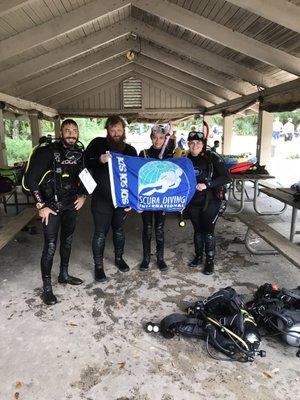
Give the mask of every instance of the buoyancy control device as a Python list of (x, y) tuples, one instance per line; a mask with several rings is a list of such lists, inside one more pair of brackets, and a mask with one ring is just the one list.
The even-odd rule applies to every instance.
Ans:
[(166, 317), (158, 324), (151, 322), (147, 323), (145, 327), (147, 332), (159, 332), (166, 338), (170, 339), (176, 335), (180, 335), (202, 339), (206, 341), (206, 347), (208, 352), (211, 357), (221, 360), (225, 360), (212, 353), (211, 346), (218, 350), (227, 356), (226, 360), (239, 361), (241, 362), (254, 361), (254, 357), (258, 355), (264, 357), (266, 353), (262, 350), (258, 350), (260, 345), (261, 339), (253, 316), (245, 309), (243, 301), (233, 288), (227, 287), (218, 291), (208, 298), (199, 300), (187, 308), (186, 314), (175, 313)]
[(254, 296), (254, 300), (248, 303), (247, 306), (256, 320), (259, 326), (262, 327), (272, 335), (280, 335), (283, 340), (289, 345), (299, 347), (297, 355), (300, 358), (300, 286), (294, 289), (279, 288), (276, 284), (265, 283), (265, 284), (259, 287)]
[[(63, 171), (61, 163), (62, 154), (61, 153), (61, 149), (58, 144), (61, 143), (61, 139), (52, 138), (51, 134), (46, 136), (42, 136), (39, 140), (39, 144), (33, 148), (28, 160), (22, 180), (22, 190), (27, 196), (30, 195), (30, 191), (28, 185), (26, 181), (27, 173), (31, 160), (32, 155), (40, 148), (45, 146), (49, 146), (53, 152), (53, 164), (52, 169), (46, 172), (39, 183), (39, 187), (41, 185), (47, 186), (45, 185), (49, 184), (54, 187), (55, 197), (57, 202), (57, 190), (61, 185)], [(84, 169), (84, 159), (83, 154), (84, 150), (84, 146), (81, 141), (77, 141), (74, 145), (65, 147), (64, 149), (64, 158), (73, 161), (80, 162), (80, 166), (81, 170)]]

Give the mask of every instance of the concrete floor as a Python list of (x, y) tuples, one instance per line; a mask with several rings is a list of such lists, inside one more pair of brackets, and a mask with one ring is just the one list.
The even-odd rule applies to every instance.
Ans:
[[(164, 274), (158, 271), (154, 262), (148, 272), (141, 273), (138, 269), (141, 258), (141, 223), (139, 215), (132, 213), (126, 224), (127, 236), (125, 257), (132, 270), (123, 275), (114, 268), (112, 244), (109, 236), (105, 253), (105, 264), (109, 281), (103, 284), (93, 281), (91, 250), (92, 223), (88, 206), (80, 214), (72, 253), (71, 272), (84, 280), (84, 284), (78, 287), (66, 286), (57, 284), (58, 258), (53, 269), (54, 291), (60, 303), (50, 308), (42, 303), (39, 264), (42, 241), (41, 229), (37, 221), (38, 235), (30, 235), (23, 231), (1, 251), (0, 286), (1, 315), (0, 320), (0, 400), (16, 399), (25, 400), (57, 400), (72, 399), (101, 400), (195, 400), (202, 399), (285, 400), (298, 398), (300, 384), (299, 359), (295, 356), (296, 348), (288, 346), (274, 338), (264, 339), (260, 348), (267, 350), (267, 358), (257, 358), (253, 363), (221, 362), (208, 357), (204, 342), (191, 339), (177, 339), (167, 340), (157, 335), (146, 334), (142, 325), (149, 320), (158, 321), (168, 314), (182, 310), (186, 302), (195, 301), (198, 296), (206, 296), (223, 287), (231, 285), (240, 293), (250, 296), (260, 284), (267, 282), (277, 282), (282, 286), (293, 288), (299, 284), (299, 270), (280, 256), (250, 256), (243, 244), (239, 243), (245, 232), (245, 226), (231, 218), (220, 220), (218, 226), (216, 273), (212, 276), (204, 276), (199, 269), (190, 269), (186, 266), (193, 253), (191, 224), (182, 229), (177, 227), (178, 220), (173, 216), (168, 217), (166, 225), (166, 260), (170, 267)], [(281, 216), (273, 221), (286, 221), (287, 217)]]

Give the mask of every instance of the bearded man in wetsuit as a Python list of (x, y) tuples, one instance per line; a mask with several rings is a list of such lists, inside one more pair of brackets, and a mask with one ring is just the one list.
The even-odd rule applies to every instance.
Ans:
[(107, 131), (107, 136), (93, 139), (86, 149), (86, 160), (97, 186), (92, 196), (91, 207), (95, 228), (92, 242), (92, 246), (95, 270), (95, 280), (99, 282), (103, 282), (107, 280), (104, 269), (103, 263), (103, 259), (105, 244), (105, 240), (108, 232), (111, 226), (113, 233), (113, 241), (115, 253), (115, 266), (122, 272), (127, 272), (130, 268), (123, 259), (123, 255), (125, 242), (124, 225), (127, 213), (130, 209), (126, 208), (114, 207), (111, 194), (111, 190), (108, 166), (108, 161), (111, 156), (109, 152), (115, 152), (130, 156), (138, 156), (135, 148), (125, 143), (125, 121), (120, 117), (116, 115), (108, 118), (105, 127)]
[(41, 260), (41, 269), (43, 284), (43, 293), (42, 297), (45, 304), (52, 305), (57, 304), (57, 299), (52, 290), (51, 277), (51, 272), (59, 230), (60, 227), (60, 271), (57, 282), (64, 284), (79, 285), (84, 281), (68, 274), (68, 269), (73, 235), (75, 228), (78, 210), (83, 206), (86, 197), (84, 187), (80, 185), (78, 175), (84, 167), (83, 149), (78, 141), (79, 135), (77, 123), (71, 119), (66, 119), (61, 126), (61, 135), (60, 140), (39, 146), (32, 154), (26, 172), (26, 184), (36, 203), (35, 205), (41, 218), (44, 236), (44, 245)]

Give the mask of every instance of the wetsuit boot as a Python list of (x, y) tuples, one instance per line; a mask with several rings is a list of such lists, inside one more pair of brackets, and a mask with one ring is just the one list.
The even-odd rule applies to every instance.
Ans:
[(83, 281), (79, 278), (74, 277), (68, 274), (68, 268), (71, 251), (71, 248), (73, 236), (73, 232), (70, 234), (65, 234), (67, 235), (62, 234), (60, 246), (60, 255), (61, 259), (60, 272), (58, 278), (58, 282), (62, 284), (79, 285), (83, 283)]
[(144, 246), (143, 251), (143, 258), (142, 262), (140, 266), (140, 269), (141, 271), (146, 270), (149, 268), (150, 258), (151, 253), (150, 250), (150, 244), (149, 242), (149, 247), (145, 248)]
[(78, 285), (82, 284), (84, 282), (80, 278), (74, 277), (68, 274), (68, 266), (66, 265), (61, 265), (60, 268), (60, 273), (58, 277), (58, 282), (63, 284)]
[(164, 228), (163, 224), (158, 224), (155, 228), (156, 241), (157, 245), (156, 250), (157, 248), (157, 266), (159, 270), (163, 271), (168, 269), (168, 267), (164, 260)]
[(48, 305), (53, 305), (57, 303), (57, 299), (55, 295), (53, 294), (51, 280), (51, 276), (44, 276), (43, 279), (43, 291), (42, 298), (44, 303)]
[(55, 239), (51, 240), (45, 241), (41, 261), (41, 271), (43, 283), (43, 290), (42, 299), (45, 304), (49, 305), (53, 305), (57, 303), (57, 299), (52, 290), (51, 277), (51, 271), (53, 262), (53, 258), (55, 253), (56, 247), (56, 243)]
[(214, 271), (214, 267), (215, 247), (215, 238), (213, 234), (205, 234), (204, 238), (205, 242), (205, 251), (206, 257), (205, 266), (203, 272), (203, 273), (207, 275), (211, 275)]
[(95, 280), (98, 282), (103, 282), (107, 281), (107, 278), (104, 270), (103, 263), (103, 259), (101, 262), (99, 259), (99, 263), (95, 265), (94, 274), (95, 272)]
[(105, 244), (105, 236), (104, 232), (99, 234), (94, 234), (92, 245), (93, 250), (94, 264), (94, 270), (95, 280), (98, 282), (103, 282), (107, 281), (107, 278), (104, 271), (103, 261), (103, 257)]
[(142, 239), (143, 249), (143, 258), (142, 262), (140, 266), (140, 270), (143, 271), (148, 269), (149, 267), (150, 260), (151, 254), (151, 239), (152, 229), (152, 225), (148, 225), (150, 226), (144, 226)]
[(202, 233), (195, 233), (194, 236), (195, 258), (187, 265), (192, 268), (199, 266), (203, 261), (203, 257), (204, 241), (204, 237)]
[(115, 264), (118, 269), (122, 272), (126, 272), (130, 270), (128, 264), (124, 261), (123, 257), (125, 241), (125, 237), (124, 233), (123, 228), (120, 228), (113, 231), (113, 241), (115, 249)]

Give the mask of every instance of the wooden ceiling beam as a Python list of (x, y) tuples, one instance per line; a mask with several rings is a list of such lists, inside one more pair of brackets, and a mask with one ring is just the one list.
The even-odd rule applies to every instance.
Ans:
[[(84, 111), (85, 113), (87, 103), (90, 104), (90, 99), (95, 96), (97, 97), (103, 93), (113, 85), (115, 86), (120, 84), (123, 80), (128, 78), (128, 77), (132, 76), (133, 72), (134, 71), (130, 70), (121, 75), (117, 77), (113, 76), (111, 81), (109, 78), (105, 79), (104, 83), (100, 86), (95, 87), (95, 88), (88, 91), (69, 100), (65, 102), (60, 103), (58, 109), (60, 114), (67, 114), (63, 111), (69, 110), (73, 110), (75, 114), (78, 110), (76, 104), (81, 103), (84, 107)], [(94, 115), (99, 116), (103, 109), (99, 110), (94, 110)]]
[(125, 75), (133, 70), (133, 64), (124, 64), (123, 66), (113, 71), (108, 72), (82, 84), (64, 91), (46, 100), (44, 103), (49, 106), (56, 106), (69, 100), (76, 97), (85, 95), (89, 92), (94, 90), (97, 88), (99, 91), (99, 87), (110, 81), (112, 81), (121, 76)]
[(105, 61), (101, 65), (100, 69), (98, 64), (88, 69), (62, 80), (42, 89), (33, 95), (30, 99), (36, 101), (43, 103), (47, 100), (57, 96), (61, 93), (82, 85), (92, 80), (126, 65), (131, 63), (126, 61), (125, 57), (118, 57), (113, 59)]
[(0, 43), (0, 58), (2, 61), (19, 54), (29, 49), (42, 44), (59, 36), (65, 34), (101, 17), (106, 15), (116, 10), (126, 7), (130, 5), (130, 1), (122, 0), (96, 0), (62, 15), (60, 15), (48, 21), (3, 40)]
[[(48, 107), (44, 105), (29, 101), (2, 93), (0, 93), (0, 102), (2, 102), (6, 103), (6, 104), (19, 109), (20, 110), (28, 111), (32, 111), (33, 110), (41, 113), (48, 117), (54, 117), (58, 115), (58, 111), (56, 109)], [(8, 109), (9, 111), (9, 106)]]
[(243, 66), (237, 63), (220, 56), (182, 39), (177, 38), (170, 34), (136, 19), (132, 19), (132, 30), (137, 36), (151, 41), (160, 46), (175, 52), (180, 55), (180, 54), (202, 64), (228, 75), (262, 87), (267, 87), (272, 86), (278, 82), (269, 79), (261, 73), (252, 69)]
[(79, 73), (89, 68), (97, 65), (99, 68), (102, 63), (118, 56), (126, 52), (131, 49), (132, 45), (130, 40), (125, 40), (120, 43), (107, 47), (96, 52), (80, 58), (60, 67), (53, 69), (47, 73), (25, 82), (23, 84), (19, 84), (9, 90), (12, 90), (23, 95), (23, 97), (29, 97), (29, 95), (46, 90), (49, 86), (57, 83), (70, 77), (71, 75)]
[(13, 12), (26, 5), (33, 1), (34, 0), (1, 0), (0, 3), (0, 17), (4, 16), (6, 14)]
[(208, 108), (205, 112), (208, 115), (216, 114), (222, 112), (231, 106), (237, 106), (240, 104), (242, 105), (253, 100), (259, 100), (259, 98), (263, 98), (269, 95), (279, 94), (283, 94), (290, 90), (300, 90), (300, 78), (287, 82), (258, 92), (222, 103)]
[[(211, 83), (211, 92), (220, 97), (227, 98), (229, 99), (235, 97), (239, 94), (241, 95), (246, 94), (253, 90), (253, 86), (231, 80), (214, 71), (209, 70), (202, 65), (197, 64), (179, 56), (179, 57), (152, 45), (150, 43), (142, 40), (140, 52), (146, 56), (153, 59), (182, 71), (196, 77), (200, 78), (208, 84)], [(137, 46), (136, 49), (139, 51)]]
[(158, 73), (165, 76), (175, 80), (199, 91), (199, 95), (201, 92), (201, 97), (206, 100), (214, 104), (217, 104), (224, 101), (224, 98), (221, 98), (213, 94), (209, 91), (210, 87), (208, 86), (200, 80), (190, 75), (171, 67), (161, 63), (158, 61), (148, 58), (144, 56), (139, 56), (135, 62), (136, 64), (149, 69)]
[(294, 31), (300, 33), (300, 7), (288, 1), (280, 0), (227, 0), (228, 2), (233, 4), (241, 8), (245, 9), (270, 21), (278, 24)]
[(292, 55), (253, 39), (243, 34), (234, 31), (224, 26), (192, 12), (166, 0), (152, 0), (151, 2), (147, 0), (133, 0), (132, 4), (136, 7), (151, 14), (164, 19), (172, 23), (220, 44), (241, 53), (263, 62), (277, 67), (283, 70), (296, 75), (300, 75), (300, 59)]
[(152, 70), (141, 66), (136, 64), (134, 67), (134, 71), (136, 72), (136, 76), (140, 75), (141, 76), (145, 76), (158, 82), (161, 84), (168, 86), (186, 94), (190, 97), (197, 100), (197, 104), (203, 108), (211, 107), (212, 103), (206, 100), (202, 97), (203, 93), (202, 91), (193, 88), (177, 81), (171, 78), (166, 77), (158, 72)]
[(130, 115), (134, 114), (143, 114), (156, 115), (159, 113), (164, 113), (172, 115), (173, 114), (185, 114), (190, 115), (201, 112), (199, 108), (176, 108), (168, 109), (150, 108), (128, 109), (102, 109), (97, 112), (93, 109), (86, 109), (83, 111), (79, 111), (79, 112), (62, 108), (59, 109), (60, 115), (74, 117), (96, 117), (94, 118), (116, 114), (130, 117)]
[(80, 39), (67, 44), (47, 53), (19, 64), (1, 72), (0, 79), (0, 86), (1, 90), (19, 80), (34, 75), (34, 74), (54, 66), (72, 59), (73, 58), (81, 55), (93, 49), (98, 48), (119, 38), (127, 36), (130, 33), (131, 29), (128, 19), (112, 25), (102, 30)]

